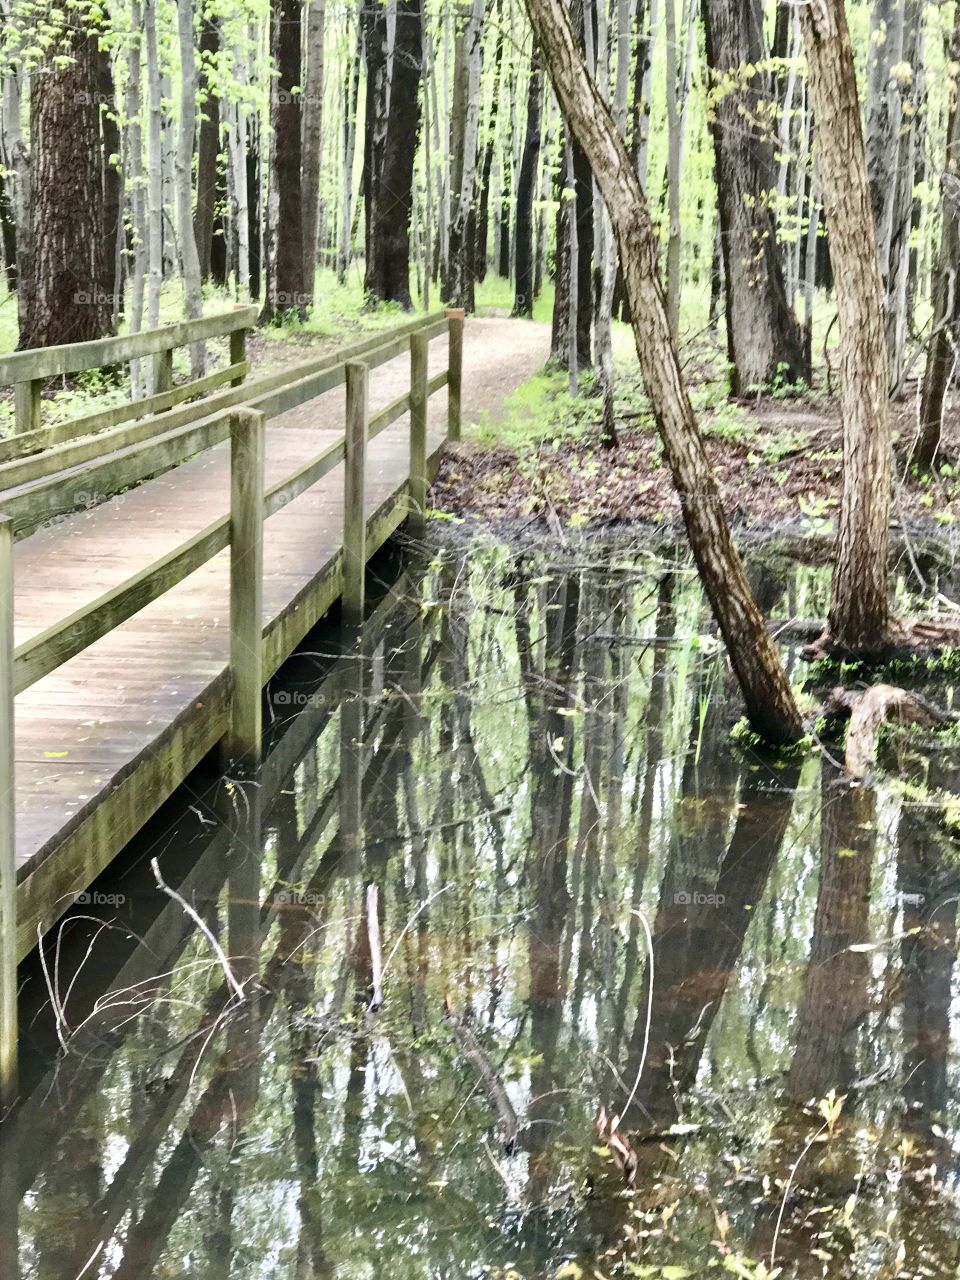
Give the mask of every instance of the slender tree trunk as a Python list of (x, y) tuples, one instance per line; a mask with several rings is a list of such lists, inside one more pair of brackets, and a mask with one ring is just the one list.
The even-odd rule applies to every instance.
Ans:
[(217, 172), (220, 147), (220, 102), (213, 88), (213, 71), (220, 44), (220, 31), (218, 19), (208, 15), (203, 17), (199, 46), (200, 55), (198, 104), (202, 110), (197, 150), (197, 192), (194, 216), (194, 232), (202, 280), (209, 278), (211, 269), (211, 251), (217, 188)]
[(44, 347), (102, 337), (114, 331), (112, 295), (108, 294), (103, 243), (104, 200), (104, 168), (98, 104), (99, 66), (98, 37), (91, 24), (74, 16), (66, 27), (57, 54), (69, 53), (70, 61), (50, 60), (32, 76), (30, 111), (32, 150), (33, 284), (26, 321), (20, 335), (20, 347)]
[(340, 233), (337, 270), (339, 282), (343, 285), (351, 258), (352, 199), (353, 191), (353, 173), (356, 142), (356, 124), (363, 45), (362, 25), (358, 23), (358, 28), (354, 56), (349, 66), (344, 88), (343, 159)]
[(656, 238), (644, 195), (624, 144), (589, 75), (575, 42), (562, 0), (527, 0), (528, 12), (568, 124), (588, 156), (604, 196), (618, 243), (640, 364), (664, 448), (679, 493), (688, 534), (702, 580), (722, 632), (755, 730), (774, 744), (795, 742), (803, 731), (791, 688), (748, 584), (721, 507), (718, 489), (684, 384), (658, 272)]
[(307, 13), (306, 56), (307, 62), (302, 106), (303, 118), (303, 155), (302, 159), (304, 276), (312, 298), (317, 261), (320, 208), (324, 80), (324, 51), (326, 0), (310, 0)]
[(312, 282), (305, 279), (304, 262), (302, 195), (302, 125), (300, 95), (301, 73), (301, 0), (273, 0), (271, 19), (274, 60), (277, 71), (271, 98), (271, 115), (273, 127), (272, 160), (272, 181), (276, 199), (276, 216), (271, 286), (265, 306), (265, 317), (273, 320), (289, 315), (305, 318), (312, 301)]
[[(142, 106), (141, 73), (142, 51), (142, 9), (140, 0), (132, 0), (130, 9), (131, 23), (131, 36), (127, 51), (127, 78), (125, 92), (125, 111), (126, 119), (124, 152), (126, 187), (130, 204), (130, 218), (133, 258), (128, 316), (129, 331), (136, 334), (142, 328), (145, 289), (148, 266), (148, 237), (146, 195), (143, 172)], [(131, 369), (131, 399), (144, 396), (147, 383), (144, 373), (143, 361), (136, 361)]]
[(410, 291), (410, 230), (414, 165), (420, 133), (420, 106), (419, 93), (422, 64), (422, 0), (397, 0), (396, 32), (385, 143), (370, 223), (365, 292), (368, 300), (398, 302), (407, 310), (414, 308)]
[(148, 283), (147, 328), (155, 328), (159, 325), (160, 303), (163, 274), (163, 243), (162, 132), (163, 128), (161, 82), (159, 68), (157, 25), (157, 0), (144, 0), (144, 20), (149, 96), (147, 219), (147, 279)]
[(891, 448), (887, 389), (888, 369), (884, 324), (884, 293), (875, 246), (875, 236), (852, 49), (843, 0), (816, 0), (800, 9), (807, 53), (809, 82), (816, 132), (818, 166), (836, 284), (840, 329), (841, 400), (844, 447), (844, 481), (829, 623), (829, 642), (841, 650), (864, 655), (881, 653), (888, 648), (892, 633), (887, 584), (891, 467)]
[(100, 126), (101, 132), (104, 219), (102, 230), (102, 275), (105, 290), (111, 300), (112, 324), (114, 331), (123, 308), (122, 275), (122, 173), (119, 160), (121, 148), (117, 103), (111, 53), (101, 45), (98, 49)]
[(678, 336), (681, 286), (681, 257), (682, 235), (680, 220), (681, 140), (678, 95), (678, 71), (677, 60), (678, 38), (676, 15), (676, 0), (664, 0), (665, 8), (667, 156), (668, 216), (667, 262), (667, 314), (671, 333), (675, 340)]
[(516, 196), (516, 226), (515, 239), (516, 261), (515, 296), (513, 316), (533, 317), (534, 293), (533, 200), (540, 154), (543, 82), (539, 51), (534, 41), (531, 51), (531, 63), (527, 89), (526, 122), (524, 143)]
[[(177, 0), (181, 69), (180, 119), (176, 161), (176, 195), (178, 232), (186, 319), (200, 318), (202, 311), (202, 286), (200, 266), (194, 232), (193, 209), (192, 164), (196, 135), (197, 74), (194, 50), (194, 21), (193, 0)], [(194, 378), (204, 373), (205, 356), (203, 343), (194, 343), (191, 347), (191, 368)]]
[[(940, 445), (946, 396), (957, 366), (960, 329), (960, 85), (955, 71), (950, 84), (950, 103), (944, 167), (940, 183), (942, 195), (942, 227), (934, 297), (933, 329), (924, 374), (918, 435), (911, 454), (911, 464), (922, 473), (929, 471), (934, 465)], [(949, 59), (955, 68), (960, 61), (960, 3), (955, 9)]]
[(474, 296), (470, 231), (475, 212), (477, 155), (479, 120), (479, 90), (482, 61), (483, 0), (473, 0), (472, 6), (459, 14), (455, 61), (454, 110), (451, 115), (452, 154), (454, 158), (451, 184), (454, 202), (449, 232), (447, 271), (444, 293), (448, 304), (474, 310)]
[(770, 100), (759, 70), (747, 81), (742, 67), (759, 65), (763, 57), (762, 11), (758, 0), (702, 0), (707, 56), (713, 83), (712, 129), (715, 152), (721, 244), (724, 268), (728, 351), (733, 370), (731, 391), (737, 396), (780, 379), (793, 382), (806, 375), (801, 337), (784, 285), (774, 208), (770, 198), (775, 179), (774, 157), (769, 135)]
[(5, 0), (0, 7), (7, 30), (8, 60), (2, 72), (2, 126), (0, 130), (1, 156), (4, 168), (4, 189), (14, 228), (13, 236), (5, 229), (5, 262), (9, 287), (16, 287), (19, 327), (24, 328), (34, 281), (32, 262), (32, 232), (30, 216), (30, 159), (21, 124), (22, 108), (21, 86), (23, 73), (16, 56), (25, 37), (22, 28), (25, 18), (10, 9), (12, 0)]

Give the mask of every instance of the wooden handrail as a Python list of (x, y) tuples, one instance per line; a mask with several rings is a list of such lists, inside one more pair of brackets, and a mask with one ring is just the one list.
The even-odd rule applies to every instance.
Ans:
[(230, 311), (161, 326), (134, 333), (58, 346), (24, 350), (0, 356), (0, 387), (105, 367), (188, 345), (194, 342), (227, 335), (252, 328), (257, 320), (257, 307), (241, 304)]

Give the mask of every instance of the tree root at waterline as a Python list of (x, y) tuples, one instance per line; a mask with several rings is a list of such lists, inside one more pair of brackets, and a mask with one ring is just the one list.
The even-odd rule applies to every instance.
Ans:
[[(960, 621), (920, 621), (905, 623), (891, 618), (883, 638), (862, 646), (853, 646), (836, 639), (828, 624), (814, 641), (803, 650), (804, 658), (811, 661), (824, 659), (858, 661), (868, 664), (880, 664), (898, 660), (910, 660), (936, 658), (946, 650), (960, 649)], [(798, 620), (797, 635), (812, 625), (811, 619)], [(779, 634), (788, 633), (795, 629), (792, 624), (786, 624)]]
[(862, 692), (836, 688), (832, 691), (824, 710), (834, 714), (850, 714), (845, 746), (845, 770), (851, 778), (859, 780), (865, 778), (875, 760), (879, 736), (884, 723), (894, 723), (902, 726), (910, 724), (931, 728), (956, 724), (960, 717), (937, 708), (920, 696), (890, 684), (877, 684)]

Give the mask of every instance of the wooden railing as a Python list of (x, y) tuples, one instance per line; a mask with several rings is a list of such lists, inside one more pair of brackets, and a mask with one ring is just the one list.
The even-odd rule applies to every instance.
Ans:
[[(344, 519), (341, 582), (345, 619), (357, 622), (363, 614), (366, 558), (365, 469), (367, 443), (404, 414), (411, 414), (408, 483), (411, 525), (422, 528), (428, 483), (427, 412), (429, 397), (448, 386), (447, 438), (460, 437), (463, 312), (450, 312), (418, 321), (377, 345), (359, 344), (367, 359), (356, 360), (357, 346), (337, 361), (250, 401), (183, 429), (190, 444), (179, 459), (231, 438), (231, 509), (194, 536), (57, 623), (14, 648), (14, 518), (0, 514), (0, 1101), (16, 1059), (16, 876), (14, 814), (14, 697), (62, 665), (184, 580), (222, 550), (230, 548), (230, 725), (223, 746), (224, 759), (234, 770), (249, 771), (258, 764), (261, 740), (263, 547), (263, 522), (345, 461)], [(268, 418), (303, 403), (346, 383), (346, 424), (344, 437), (328, 446), (289, 477), (267, 489), (264, 478), (265, 431)], [(408, 346), (411, 354), (411, 389), (373, 417), (368, 414), (368, 370), (394, 358)], [(428, 342), (449, 331), (448, 369), (428, 378)], [(132, 453), (149, 454), (162, 446), (153, 439), (135, 446)], [(102, 460), (92, 459), (79, 474), (95, 471)]]
[[(246, 334), (256, 321), (257, 307), (245, 305), (224, 313), (176, 323), (131, 334), (53, 347), (32, 349), (0, 356), (0, 386), (13, 386), (15, 398), (15, 438), (0, 443), (0, 460), (21, 456), (33, 450), (162, 411), (223, 384), (240, 385), (249, 369), (246, 357)], [(52, 378), (135, 361), (153, 356), (155, 394), (44, 429), (41, 422), (41, 393), (45, 382)], [(173, 351), (178, 348), (224, 335), (230, 338), (229, 366), (174, 388), (173, 384)]]
[[(243, 403), (273, 418), (343, 384), (345, 361), (362, 358), (372, 369), (405, 351), (413, 333), (447, 327), (446, 313), (440, 312), (393, 330), (389, 336), (377, 334), (336, 353), (301, 363), (294, 369), (260, 377), (180, 409), (152, 415), (135, 424), (103, 430), (99, 434), (70, 439), (24, 457), (0, 463), (0, 505), (12, 519), (18, 537), (77, 508), (108, 497), (175, 466), (188, 457), (225, 439), (230, 432), (224, 410)], [(449, 399), (452, 438), (459, 433), (460, 392), (456, 374), (452, 376)], [(460, 330), (455, 322), (451, 328), (451, 364), (455, 370), (462, 361)]]

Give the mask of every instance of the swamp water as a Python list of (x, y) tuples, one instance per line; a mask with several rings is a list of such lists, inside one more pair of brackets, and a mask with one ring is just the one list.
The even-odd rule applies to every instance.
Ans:
[[(22, 1106), (0, 1149), (0, 1276), (27, 1278), (422, 1278), (764, 1276), (919, 1277), (960, 1275), (957, 911), (960, 849), (892, 780), (851, 790), (824, 751), (777, 763), (730, 737), (736, 702), (694, 573), (631, 545), (583, 543), (569, 550), (443, 549), (400, 565), (358, 640), (319, 630), (269, 690), (270, 750), (257, 787), (199, 772), (45, 941), (44, 960), (24, 965)], [(823, 570), (756, 564), (753, 583), (771, 617), (823, 616), (828, 582)], [(960, 791), (960, 757), (911, 739), (899, 764), (916, 781)], [(623, 1118), (609, 1144), (595, 1130), (600, 1107)], [(797, 651), (785, 650), (794, 679), (805, 677)]]

